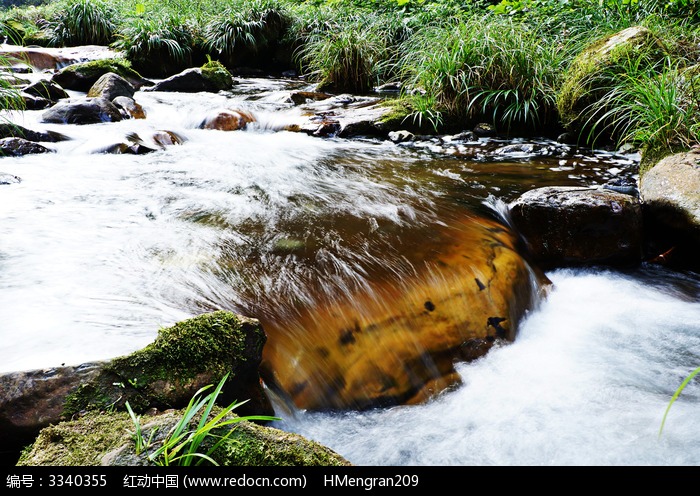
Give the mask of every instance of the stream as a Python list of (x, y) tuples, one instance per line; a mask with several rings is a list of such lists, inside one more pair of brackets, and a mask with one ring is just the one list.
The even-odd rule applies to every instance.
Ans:
[[(543, 140), (527, 140), (555, 151), (547, 154), (510, 153), (502, 156), (461, 154), (459, 146), (437, 139), (401, 144), (374, 138), (323, 138), (285, 130), (300, 112), (289, 100), (289, 92), (306, 86), (297, 79), (245, 78), (229, 94), (137, 92), (134, 98), (146, 111), (147, 119), (78, 126), (41, 123), (41, 110), (7, 115), (8, 119), (32, 130), (54, 130), (72, 139), (48, 145), (55, 153), (0, 158), (0, 171), (21, 178), (19, 183), (0, 186), (0, 372), (70, 365), (128, 354), (152, 342), (160, 328), (201, 313), (221, 309), (232, 310), (277, 327), (302, 307), (312, 310), (341, 295), (361, 293), (379, 279), (408, 280), (418, 271), (427, 245), (438, 251), (443, 241), (435, 233), (465, 216), (507, 222), (505, 205), (527, 190), (543, 186), (581, 185), (595, 187), (619, 177), (634, 177), (637, 157), (598, 150), (581, 151)], [(515, 342), (494, 347), (484, 358), (456, 365), (462, 383), (421, 404), (335, 413), (307, 411), (278, 404), (279, 428), (322, 442), (357, 465), (700, 465), (700, 385), (691, 382), (670, 410), (662, 436), (658, 432), (668, 402), (681, 381), (700, 364), (700, 276), (647, 265), (632, 269), (589, 268), (552, 270), (546, 274), (553, 284), (549, 295), (522, 320)], [(183, 137), (184, 143), (143, 155), (100, 153), (131, 132), (144, 136), (165, 129)], [(208, 112), (225, 107), (248, 110), (257, 121), (244, 130), (231, 132), (201, 129), (196, 126)], [(472, 147), (492, 148), (520, 142), (481, 138)]]

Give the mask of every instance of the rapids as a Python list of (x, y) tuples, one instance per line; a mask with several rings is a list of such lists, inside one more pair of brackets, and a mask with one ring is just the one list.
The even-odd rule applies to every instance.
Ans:
[[(1, 158), (0, 171), (21, 177), (21, 183), (0, 186), (0, 298), (3, 318), (0, 328), (0, 372), (83, 363), (130, 353), (152, 342), (159, 328), (208, 310), (227, 309), (260, 319), (273, 342), (288, 322), (349, 295), (367, 295), (379, 280), (406, 283), (431, 270), (425, 254), (441, 252), (451, 241), (444, 231), (465, 219), (509, 229), (504, 205), (530, 188), (553, 185), (600, 185), (611, 179), (634, 176), (637, 156), (571, 149), (562, 155), (514, 153), (495, 159), (478, 155), (467, 158), (440, 139), (401, 145), (378, 139), (321, 138), (284, 130), (299, 117), (299, 109), (289, 102), (289, 91), (305, 85), (296, 79), (244, 79), (231, 93), (197, 94), (137, 92), (135, 99), (146, 109), (147, 119), (81, 126), (43, 124), (40, 110), (11, 115), (7, 118), (30, 129), (59, 131), (72, 139), (51, 145), (55, 153)], [(324, 443), (358, 465), (618, 465), (631, 464), (694, 465), (700, 463), (699, 388), (692, 383), (674, 405), (661, 438), (657, 434), (667, 402), (684, 377), (700, 363), (700, 277), (647, 266), (625, 271), (596, 268), (547, 272), (553, 285), (549, 294), (522, 317), (514, 342), (496, 346), (480, 359), (454, 366), (455, 384), (425, 403), (359, 411), (321, 413), (279, 402), (280, 427)], [(161, 129), (176, 132), (185, 142), (143, 156), (99, 153), (131, 132), (146, 136)], [(244, 131), (224, 132), (196, 128), (207, 113), (229, 107), (251, 111), (258, 121)], [(473, 147), (490, 147), (521, 142), (480, 139)], [(562, 147), (540, 139), (539, 145)]]

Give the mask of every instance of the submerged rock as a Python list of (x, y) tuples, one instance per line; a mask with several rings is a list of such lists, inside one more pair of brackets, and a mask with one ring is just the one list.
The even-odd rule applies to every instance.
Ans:
[(300, 312), (299, 317), (264, 324), (270, 338), (265, 350), (261, 373), (270, 390), (299, 409), (320, 410), (365, 409), (421, 402), (460, 382), (454, 363), (480, 358), (497, 343), (506, 343), (515, 339), (520, 320), (538, 301), (548, 282), (544, 276), (538, 275), (517, 252), (517, 236), (502, 224), (486, 219), (468, 218), (435, 235), (449, 240), (447, 248), (425, 259), (426, 270), (407, 280), (386, 280), (371, 287), (367, 293), (354, 294)]
[(7, 173), (0, 172), (0, 185), (2, 185), (17, 184), (21, 182), (21, 178), (17, 176)]
[(31, 130), (15, 124), (7, 123), (0, 123), (0, 137), (19, 137), (30, 141), (39, 142), (57, 142), (69, 140), (70, 138), (63, 134), (52, 131), (40, 132)]

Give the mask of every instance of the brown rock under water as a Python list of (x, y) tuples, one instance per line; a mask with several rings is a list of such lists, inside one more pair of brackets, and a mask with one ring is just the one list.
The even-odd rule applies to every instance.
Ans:
[(294, 321), (263, 324), (270, 338), (265, 349), (261, 374), (271, 390), (300, 409), (317, 410), (363, 409), (421, 402), (460, 382), (454, 363), (472, 360), (485, 355), (496, 343), (513, 341), (522, 316), (536, 304), (548, 282), (544, 275), (536, 273), (518, 253), (514, 234), (496, 221), (469, 217), (450, 227), (445, 236), (450, 242), (436, 257), (425, 261), (426, 269), (410, 280), (388, 280), (374, 286), (371, 292), (352, 295), (343, 300), (301, 313)]
[(208, 117), (201, 123), (200, 127), (204, 129), (208, 129), (228, 131), (233, 131), (243, 129), (250, 123), (255, 121), (254, 117), (251, 113), (239, 110), (222, 110)]

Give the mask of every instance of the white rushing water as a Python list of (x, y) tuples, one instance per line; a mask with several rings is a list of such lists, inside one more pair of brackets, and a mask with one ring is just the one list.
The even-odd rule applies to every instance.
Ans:
[[(0, 158), (0, 172), (20, 176), (22, 183), (0, 186), (0, 372), (52, 367), (115, 357), (141, 348), (155, 339), (158, 329), (207, 310), (271, 308), (269, 301), (308, 297), (307, 286), (320, 279), (319, 291), (361, 284), (374, 263), (401, 272), (406, 261), (393, 245), (418, 243), (415, 232), (440, 223), (443, 209), (476, 208), (487, 195), (565, 181), (589, 182), (580, 165), (519, 161), (499, 166), (442, 158), (387, 142), (319, 138), (279, 130), (289, 119), (277, 86), (254, 101), (237, 96), (136, 93), (148, 116), (146, 120), (83, 126), (44, 125), (37, 111), (13, 118), (33, 130), (52, 129), (75, 139), (50, 145), (57, 153)], [(555, 289), (522, 325), (515, 343), (495, 349), (477, 362), (458, 366), (464, 384), (425, 405), (340, 414), (280, 411), (280, 427), (324, 443), (358, 465), (687, 465), (700, 464), (700, 389), (692, 382), (671, 409), (662, 438), (657, 435), (667, 402), (684, 377), (700, 364), (700, 278), (649, 268), (632, 272), (600, 270), (560, 270), (549, 274)], [(144, 136), (163, 128), (186, 137), (186, 143), (146, 155), (114, 155), (95, 152), (133, 132)], [(234, 104), (255, 112), (261, 122), (250, 130), (230, 133), (195, 129), (205, 112)], [(314, 247), (314, 257), (279, 255), (276, 250), (301, 243)]]
[(650, 280), (665, 280), (669, 275), (657, 271), (649, 278), (604, 271), (559, 271), (549, 274), (555, 288), (542, 307), (527, 319), (514, 343), (491, 351), (486, 357), (458, 368), (465, 384), (426, 405), (398, 407), (382, 411), (336, 415), (298, 412), (294, 416), (287, 414), (281, 425), (327, 444), (358, 465), (468, 466), (497, 465), (695, 465), (700, 464), (700, 386), (691, 382), (671, 408), (661, 438), (658, 433), (668, 401), (683, 379), (700, 364), (700, 313), (698, 280), (691, 281), (691, 294), (682, 294), (669, 285), (649, 285)]

